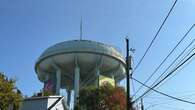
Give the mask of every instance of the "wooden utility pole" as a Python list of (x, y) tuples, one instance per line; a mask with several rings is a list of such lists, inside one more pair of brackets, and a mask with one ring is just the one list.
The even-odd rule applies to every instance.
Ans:
[(129, 57), (129, 40), (126, 36), (126, 81), (127, 95), (126, 94), (127, 102), (127, 108), (126, 106), (127, 110), (132, 110), (132, 105), (130, 97), (130, 78), (129, 69), (131, 69), (131, 57)]
[(141, 110), (144, 110), (143, 99), (141, 99)]

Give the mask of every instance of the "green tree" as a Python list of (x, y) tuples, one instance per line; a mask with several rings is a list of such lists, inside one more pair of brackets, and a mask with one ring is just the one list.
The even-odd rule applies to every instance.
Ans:
[(22, 96), (20, 91), (16, 88), (15, 84), (15, 80), (7, 78), (3, 73), (0, 73), (0, 110), (8, 110), (9, 105), (10, 106), (14, 106), (13, 107), (14, 110), (19, 110), (20, 106), (21, 106)]
[(97, 88), (93, 86), (87, 87), (80, 90), (80, 92), (77, 107), (76, 105), (75, 110), (125, 110), (126, 106), (126, 94), (124, 89), (120, 87), (114, 87), (108, 84), (102, 86), (98, 88)]

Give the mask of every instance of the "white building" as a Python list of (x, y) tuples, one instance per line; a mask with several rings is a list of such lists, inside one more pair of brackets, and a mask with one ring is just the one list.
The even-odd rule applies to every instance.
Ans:
[(23, 104), (21, 110), (68, 110), (65, 99), (63, 98), (65, 97), (57, 96), (49, 96), (47, 97), (36, 97), (26, 98), (23, 102)]

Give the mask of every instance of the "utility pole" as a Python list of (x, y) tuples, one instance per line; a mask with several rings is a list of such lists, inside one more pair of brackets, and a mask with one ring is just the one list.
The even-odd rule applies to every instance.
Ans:
[(144, 110), (143, 99), (141, 99), (141, 110)]
[(130, 78), (129, 69), (131, 69), (131, 57), (129, 55), (129, 40), (126, 36), (126, 81), (127, 95), (126, 94), (127, 102), (127, 110), (132, 110), (132, 105), (130, 97)]

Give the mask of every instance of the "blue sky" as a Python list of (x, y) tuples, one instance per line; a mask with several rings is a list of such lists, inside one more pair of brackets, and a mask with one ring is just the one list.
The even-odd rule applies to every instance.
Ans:
[[(0, 0), (0, 71), (5, 72), (7, 76), (17, 79), (17, 85), (25, 95), (31, 95), (41, 89), (43, 85), (38, 80), (34, 71), (34, 65), (36, 60), (43, 51), (48, 47), (56, 43), (68, 40), (79, 39), (79, 31), (80, 17), (83, 16), (83, 33), (84, 39), (98, 41), (117, 46), (122, 50), (123, 55), (125, 55), (125, 42), (124, 38), (128, 35), (130, 39), (130, 46), (136, 49), (136, 51), (133, 56), (135, 65), (136, 64), (144, 52), (174, 1), (172, 0), (93, 0), (26, 0)], [(195, 21), (195, 16), (194, 12), (195, 8), (195, 0), (178, 0), (177, 4), (148, 54), (134, 75), (134, 77), (143, 82), (154, 70), (168, 53), (176, 44)], [(191, 63), (179, 72), (170, 80), (158, 89), (169, 94), (180, 97), (195, 93), (195, 78), (194, 69), (195, 63), (193, 60)], [(155, 104), (163, 102), (170, 102), (167, 104), (163, 104), (151, 107), (150, 110), (173, 110), (177, 108), (180, 110), (184, 109), (187, 110), (191, 110), (195, 107), (193, 105), (187, 104), (172, 100), (163, 96), (154, 93), (143, 99), (144, 100), (146, 107)], [(160, 73), (182, 50), (194, 37), (195, 33), (195, 29), (194, 29), (164, 65), (158, 73), (148, 84), (150, 84)], [(191, 95), (188, 99), (195, 102), (195, 95)], [(135, 90), (140, 86), (134, 82), (135, 84)], [(137, 95), (141, 95), (142, 91)], [(125, 82), (121, 83), (124, 85)]]

